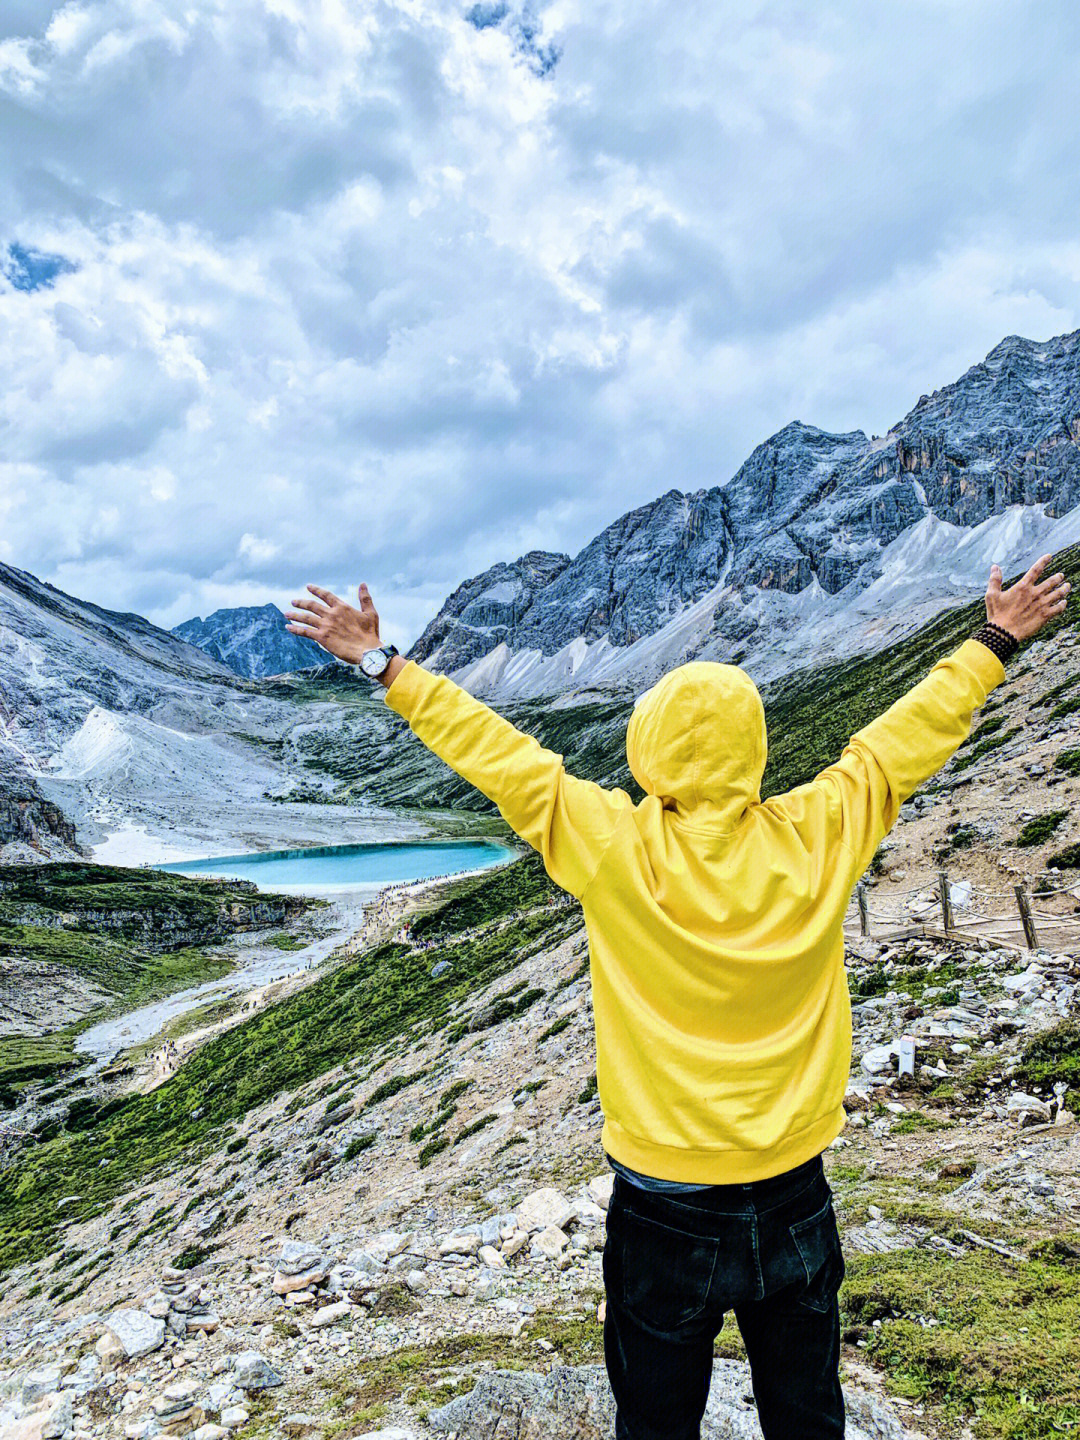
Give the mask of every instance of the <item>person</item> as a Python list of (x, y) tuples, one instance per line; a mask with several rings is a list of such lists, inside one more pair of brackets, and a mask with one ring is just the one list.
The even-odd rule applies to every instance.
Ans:
[[(908, 797), (943, 766), (970, 733), (973, 714), (1005, 678), (1005, 659), (1067, 605), (1065, 574), (1039, 578), (1052, 556), (1044, 555), (1007, 591), (995, 563), (985, 592), (986, 623), (936, 663), (912, 689), (853, 735), (837, 761), (785, 793), (760, 797), (768, 740), (761, 697), (749, 674), (728, 663), (692, 660), (671, 670), (637, 700), (626, 729), (626, 756), (644, 799), (568, 774), (561, 758), (449, 679), (395, 653), (380, 677), (386, 702), (436, 755), (495, 802), (507, 823), (541, 855), (550, 878), (581, 903), (588, 934), (596, 1043), (596, 1083), (604, 1118), (600, 1141), (614, 1172), (603, 1259), (605, 1359), (616, 1403), (615, 1440), (694, 1440), (707, 1404), (715, 1338), (732, 1310), (746, 1347), (764, 1440), (820, 1440), (844, 1435), (838, 1293), (846, 1267), (822, 1154), (843, 1128), (853, 1040), (842, 925), (853, 889)], [(287, 617), (288, 627), (350, 663), (381, 647), (378, 612), (364, 583), (357, 609), (316, 585)]]

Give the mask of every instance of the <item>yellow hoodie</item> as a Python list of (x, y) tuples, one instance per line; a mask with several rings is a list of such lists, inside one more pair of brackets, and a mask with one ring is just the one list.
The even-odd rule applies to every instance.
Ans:
[(599, 1097), (605, 1118), (600, 1143), (616, 1161), (658, 1178), (713, 1184), (742, 1183), (784, 1172), (821, 1152), (843, 1130), (852, 1041), (842, 922), (853, 889), (907, 797), (942, 767), (970, 732), (972, 714), (1006, 675), (1002, 661), (981, 641), (967, 639), (876, 720), (856, 732), (839, 758), (811, 781), (761, 801), (760, 786), (768, 749), (760, 693), (742, 668), (697, 660), (670, 671), (638, 701), (627, 727), (627, 758), (645, 799), (568, 775), (561, 758), (450, 680), (409, 661), (384, 693), (387, 702), (435, 754), (496, 803), (509, 826), (540, 853), (552, 880), (580, 900), (589, 938)]

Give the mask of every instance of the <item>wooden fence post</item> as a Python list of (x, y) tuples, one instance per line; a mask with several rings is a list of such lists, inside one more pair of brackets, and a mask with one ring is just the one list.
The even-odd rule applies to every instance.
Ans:
[(953, 918), (951, 900), (947, 875), (945, 871), (941, 869), (938, 873), (938, 887), (943, 919), (943, 927), (947, 934), (953, 929)]
[(856, 888), (856, 893), (860, 917), (861, 933), (864, 937), (869, 936), (869, 924), (868, 905), (864, 885), (860, 882)]
[(1037, 938), (1030, 907), (1029, 901), (1024, 884), (1021, 882), (1014, 887), (1027, 947), (1031, 949), (1037, 948)]

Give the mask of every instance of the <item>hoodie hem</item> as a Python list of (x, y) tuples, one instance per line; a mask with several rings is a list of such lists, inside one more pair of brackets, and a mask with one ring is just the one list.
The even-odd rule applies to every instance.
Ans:
[(843, 1129), (846, 1122), (846, 1112), (841, 1104), (806, 1128), (788, 1135), (776, 1145), (765, 1150), (701, 1149), (665, 1145), (637, 1137), (606, 1116), (600, 1140), (602, 1147), (613, 1158), (632, 1169), (655, 1178), (719, 1185), (766, 1179), (794, 1168), (821, 1153)]

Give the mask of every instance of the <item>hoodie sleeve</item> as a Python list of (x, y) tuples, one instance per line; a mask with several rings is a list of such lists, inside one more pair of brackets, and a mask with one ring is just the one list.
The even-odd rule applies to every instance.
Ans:
[(929, 778), (942, 768), (970, 733), (973, 712), (983, 705), (989, 692), (1006, 678), (1001, 658), (979, 641), (969, 638), (950, 654), (939, 660), (922, 680), (874, 720), (853, 734), (838, 761), (821, 771), (810, 784), (798, 788), (800, 814), (824, 813), (826, 829), (854, 856), (856, 877), (864, 872), (881, 841), (896, 822), (900, 806)]
[(407, 662), (384, 693), (385, 702), (402, 717), (426, 746), (497, 805), (501, 814), (515, 832), (542, 855), (547, 872), (555, 883), (579, 899), (594, 876), (621, 814), (633, 805), (629, 794), (619, 789), (607, 790), (593, 782), (571, 776), (565, 770), (561, 755), (549, 750), (445, 676), (434, 675), (414, 661)]

